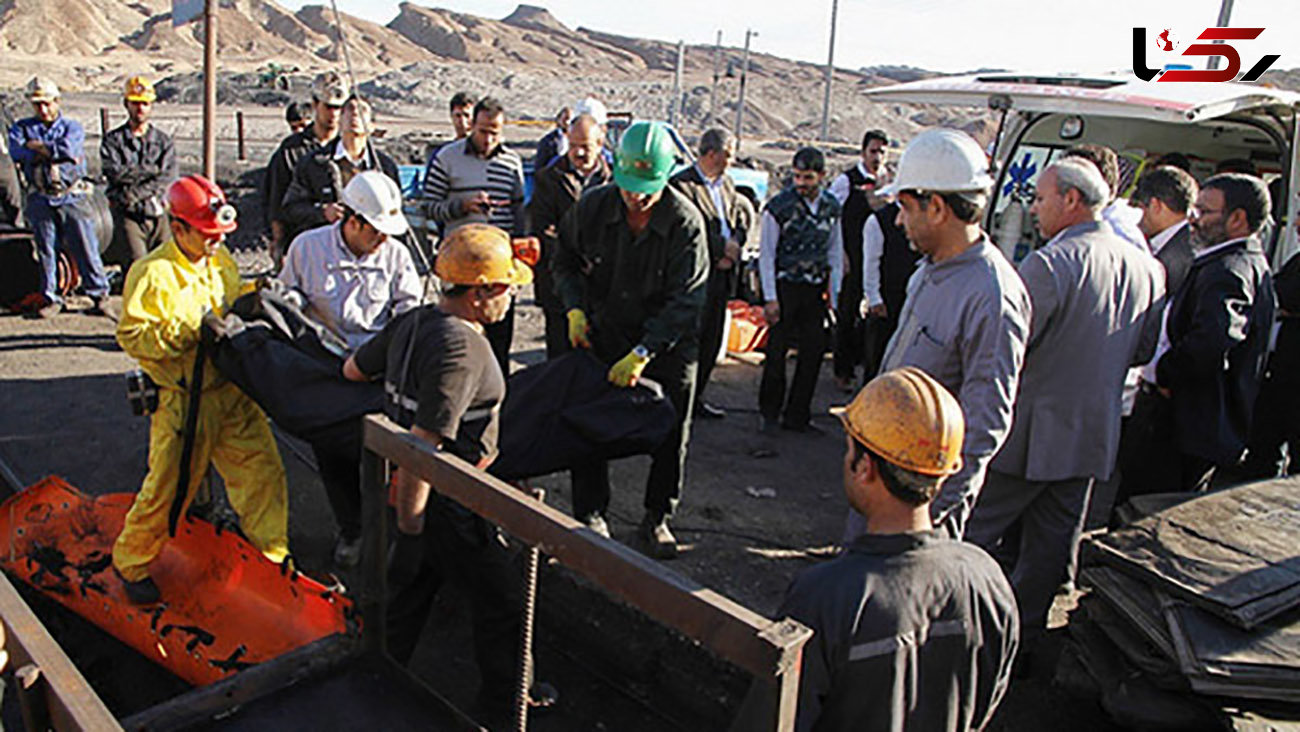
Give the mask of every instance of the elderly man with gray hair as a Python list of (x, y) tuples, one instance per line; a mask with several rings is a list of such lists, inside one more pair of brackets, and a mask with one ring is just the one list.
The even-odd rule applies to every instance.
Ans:
[(1122, 388), (1127, 368), (1149, 361), (1155, 347), (1164, 292), (1164, 273), (1156, 260), (1117, 236), (1099, 217), (1110, 196), (1107, 184), (1093, 163), (1066, 158), (1050, 165), (1039, 179), (1031, 211), (1047, 244), (1027, 256), (1018, 269), (1032, 300), (1032, 319), (1011, 433), (994, 461), (967, 528), (966, 539), (991, 550), (1018, 519), (1022, 532), (1011, 578), (1019, 605), (1024, 648), (1030, 649), (1043, 632), (1054, 595), (1075, 560), (1093, 482), (1107, 479), (1114, 467), (1119, 438)]

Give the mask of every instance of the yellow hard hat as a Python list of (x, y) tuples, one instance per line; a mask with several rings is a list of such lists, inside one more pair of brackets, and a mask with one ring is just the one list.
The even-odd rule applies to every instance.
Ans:
[(510, 236), (502, 229), (487, 224), (470, 223), (453, 230), (440, 245), (435, 265), (435, 274), (444, 282), (455, 285), (475, 285), (504, 284), (523, 285), (531, 283), (533, 278), (532, 270), (524, 263), (515, 258)]
[(146, 102), (151, 103), (156, 100), (156, 94), (153, 83), (145, 77), (141, 76), (134, 76), (127, 79), (124, 86), (124, 93), (125, 101), (130, 102)]
[(950, 392), (926, 372), (914, 367), (902, 367), (877, 376), (862, 389), (847, 407), (835, 410), (851, 437), (887, 461), (901, 468), (924, 475), (945, 476), (956, 473), (962, 466), (961, 450), (964, 437), (964, 422), (960, 405)]

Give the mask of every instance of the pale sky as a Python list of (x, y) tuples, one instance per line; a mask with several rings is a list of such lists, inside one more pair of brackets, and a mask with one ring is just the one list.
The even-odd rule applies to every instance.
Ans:
[[(1162, 55), (1155, 50), (1153, 35), (1168, 27), (1185, 48), (1206, 26), (1215, 25), (1221, 0), (1083, 0), (1078, 2), (1039, 0), (840, 0), (835, 65), (850, 68), (880, 64), (909, 65), (949, 73), (989, 66), (1021, 70), (1094, 72), (1131, 69), (1131, 28), (1144, 25), (1152, 38), (1148, 66), (1180, 62), (1177, 52)], [(751, 42), (754, 49), (795, 59), (825, 63), (832, 0), (810, 0), (798, 3), (743, 0), (531, 0), (529, 4), (542, 5), (567, 26), (667, 41), (712, 44), (717, 30), (723, 30), (723, 45), (742, 47), (746, 26), (760, 34)], [(1300, 3), (1293, 0), (1235, 0), (1230, 26), (1267, 28), (1257, 40), (1235, 42), (1247, 70), (1264, 54), (1281, 54), (1273, 69), (1300, 68)], [(514, 10), (517, 0), (422, 0), (418, 3), (500, 20)], [(340, 10), (384, 25), (398, 14), (398, 0), (337, 0)], [(294, 9), (306, 4), (329, 4), (324, 0), (282, 0), (283, 4)], [(1203, 68), (1205, 56), (1189, 60)], [(807, 10), (801, 16), (793, 7)]]

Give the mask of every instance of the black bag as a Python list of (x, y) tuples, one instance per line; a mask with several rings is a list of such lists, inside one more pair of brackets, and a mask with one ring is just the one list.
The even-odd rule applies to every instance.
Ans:
[(304, 315), (299, 307), (286, 297), (268, 288), (239, 297), (232, 305), (226, 318), (227, 336), (219, 338), (209, 325), (204, 327), (204, 338), (209, 340), (212, 360), (217, 369), (255, 401), (275, 423), (291, 434), (311, 442), (333, 443), (353, 434), (363, 415), (383, 410), (383, 386), (377, 382), (352, 382), (342, 378), (343, 341)]
[(16, 311), (23, 311), (36, 308), (43, 304), (42, 291), (42, 269), (33, 232), (27, 229), (12, 228), (0, 226), (0, 306)]
[(503, 480), (515, 480), (548, 474), (590, 461), (651, 453), (663, 443), (676, 423), (675, 409), (656, 384), (643, 378), (635, 388), (619, 388), (607, 382), (608, 367), (586, 351), (575, 351), (553, 360), (521, 370), (510, 377), (501, 415), (501, 433), (498, 456), (487, 471)]

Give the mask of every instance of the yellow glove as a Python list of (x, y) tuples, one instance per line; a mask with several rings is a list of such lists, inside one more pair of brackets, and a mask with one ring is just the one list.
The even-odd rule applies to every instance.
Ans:
[(580, 309), (575, 308), (567, 311), (568, 327), (568, 337), (571, 347), (589, 349), (591, 345), (589, 335), (590, 327), (585, 313)]
[(613, 366), (608, 373), (608, 380), (615, 385), (621, 387), (634, 387), (651, 358), (647, 355), (642, 355), (635, 350), (630, 352)]

